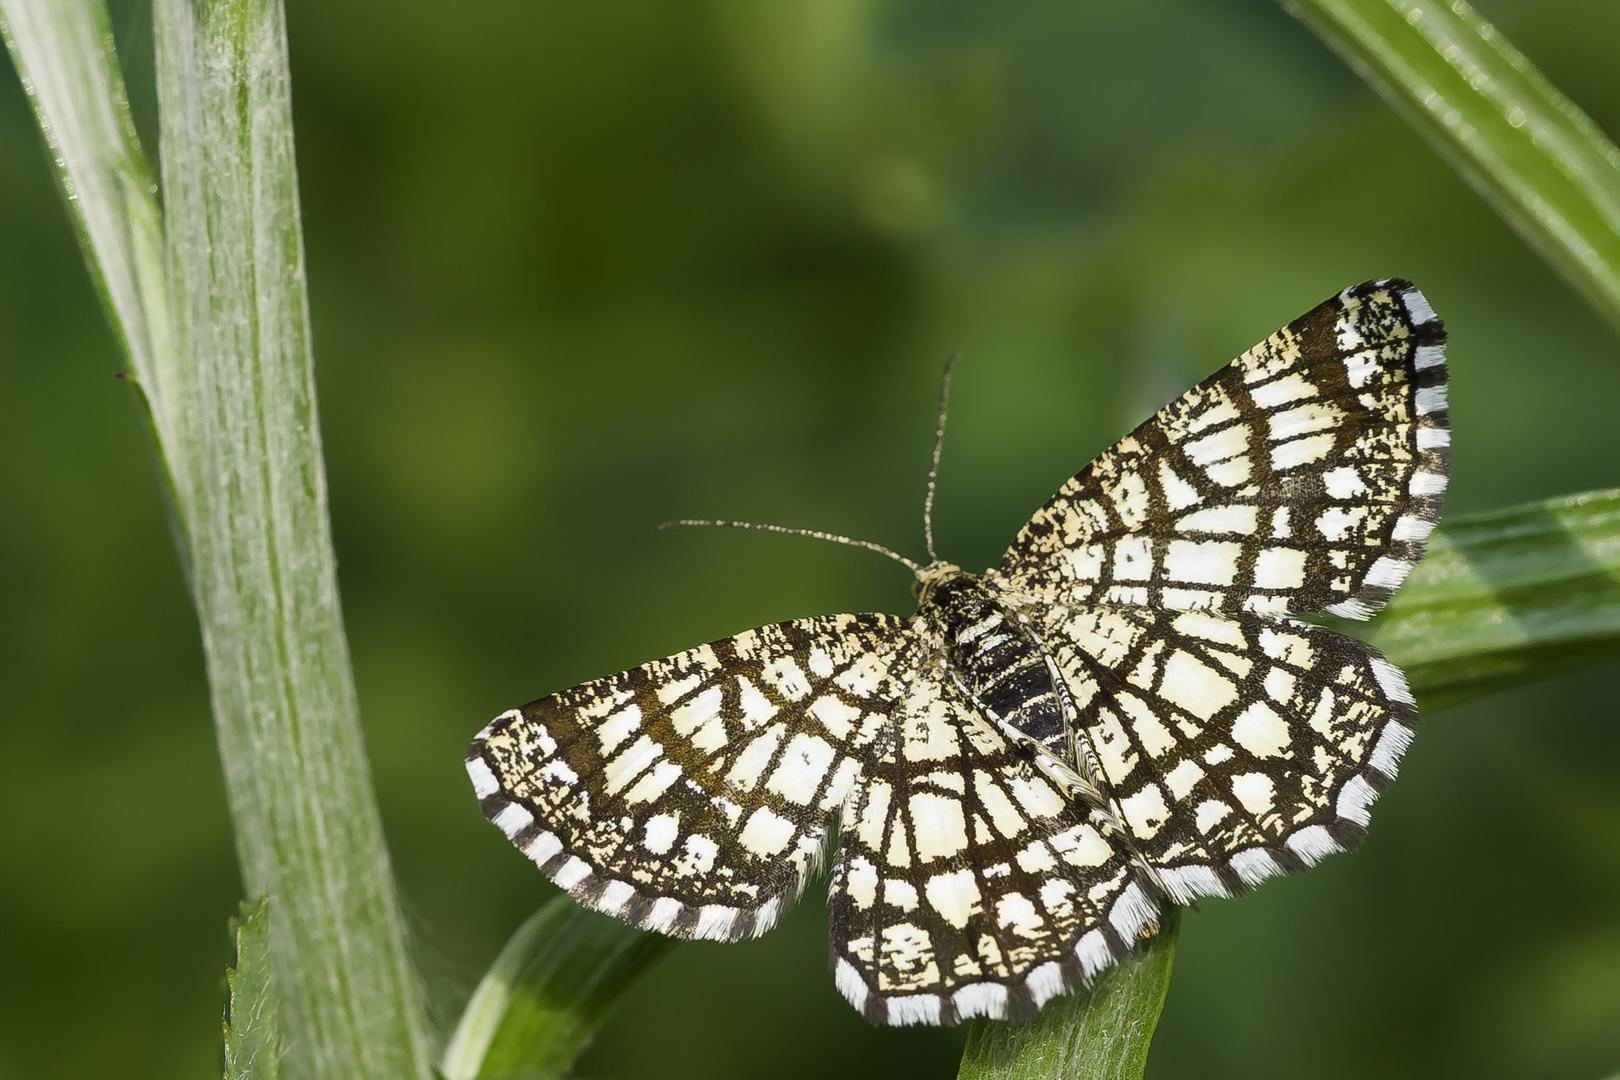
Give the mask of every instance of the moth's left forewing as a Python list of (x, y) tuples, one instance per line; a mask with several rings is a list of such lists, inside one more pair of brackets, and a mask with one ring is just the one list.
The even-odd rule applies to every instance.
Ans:
[(1389, 280), (1352, 287), (1279, 333), (1281, 347), (1257, 347), (1238, 361), (1251, 399), (1266, 409), (1272, 466), (1289, 479), (1280, 503), (1292, 503), (1287, 530), (1304, 554), (1301, 586), (1288, 585), (1281, 610), (1304, 612), (1323, 610), (1348, 618), (1367, 619), (1387, 602), (1417, 562), (1439, 517), (1449, 474), (1450, 428), (1444, 327), (1421, 292), (1408, 282)]
[(652, 930), (684, 937), (734, 939), (763, 933), (795, 902), (824, 852), (827, 827), (852, 788), (871, 739), (888, 719), (918, 643), (906, 620), (884, 615), (822, 617), (766, 626), (551, 695), (500, 716), (473, 741), (466, 765), (487, 816), (553, 880), (582, 904)]
[(1448, 471), (1449, 433), (1443, 327), (1420, 292), (1406, 281), (1384, 280), (1351, 287), (1282, 329), (1171, 403), (1083, 470), (1035, 514), (1003, 558), (1001, 573), (1020, 588), (1055, 601), (1286, 614), (1327, 610), (1351, 618), (1366, 618), (1386, 602), (1413, 566), (1439, 514)]

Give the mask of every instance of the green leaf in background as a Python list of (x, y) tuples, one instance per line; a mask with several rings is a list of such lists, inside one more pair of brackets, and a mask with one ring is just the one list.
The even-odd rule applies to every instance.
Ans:
[(236, 945), (236, 965), (226, 970), (229, 996), (229, 1015), (224, 1025), (225, 1080), (280, 1080), (280, 1045), (274, 1008), (269, 937), (268, 901), (261, 897), (257, 902), (241, 904), (240, 916), (231, 920), (230, 931)]
[(958, 1080), (1137, 1080), (1143, 1075), (1153, 1034), (1169, 987), (1181, 909), (1169, 906), (1159, 933), (1145, 946), (1112, 971), (1088, 994), (1064, 996), (1048, 1004), (1036, 1017), (1024, 1022), (1004, 1022), (976, 1019), (971, 1025)]
[(1527, 242), (1573, 283), (1605, 317), (1620, 328), (1620, 151), (1576, 105), (1552, 86), (1506, 38), (1461, 0), (1284, 0), (1284, 7), (1304, 21), (1428, 140)]
[(1429, 553), (1385, 610), (1362, 635), (1404, 669), (1425, 712), (1609, 659), (1620, 653), (1620, 489), (1578, 494), (1450, 520), (1432, 539)]
[(675, 939), (637, 930), (617, 920), (582, 909), (567, 896), (559, 896), (538, 910), (513, 934), (471, 997), (446, 1050), (440, 1069), (446, 1080), (490, 1080), (564, 1073), (590, 1042), (622, 994), (637, 977), (665, 955), (675, 945)]

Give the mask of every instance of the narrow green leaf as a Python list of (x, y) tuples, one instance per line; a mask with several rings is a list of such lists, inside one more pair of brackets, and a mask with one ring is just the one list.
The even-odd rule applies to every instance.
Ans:
[(1161, 930), (1146, 946), (1105, 976), (1089, 994), (1062, 997), (1050, 1003), (1034, 1019), (1014, 1023), (977, 1019), (971, 1024), (958, 1080), (1137, 1080), (1143, 1075), (1152, 1038), (1169, 986), (1181, 909), (1170, 907)]
[(1408, 120), (1516, 230), (1536, 250), (1570, 280), (1604, 316), (1620, 328), (1620, 151), (1579, 108), (1561, 94), (1492, 26), (1459, 0), (1283, 0), (1286, 9), (1298, 16)]
[(268, 900), (261, 898), (253, 903), (242, 902), (239, 917), (230, 921), (230, 932), (236, 943), (236, 966), (226, 970), (229, 995), (229, 1014), (224, 1026), (225, 1080), (280, 1080), (280, 1045), (275, 1020), (269, 940)]
[(281, 6), (266, 0), (161, 0), (154, 14), (168, 220), (161, 219), (152, 179), (130, 121), (105, 7), (99, 0), (0, 0), (4, 33), (54, 159), (88, 263), (143, 394), (179, 528), (180, 552), (197, 603), (240, 858), (248, 890), (276, 897), (266, 917), (288, 1073), (299, 1080), (412, 1077), (426, 1073), (425, 1027), (363, 752), (336, 590), (313, 388)]
[[(33, 106), (88, 267), (125, 354), (159, 447), (179, 441), (173, 398), (176, 378), (165, 256), (165, 241), (156, 185), (133, 125), (103, 0), (0, 0), (0, 30)], [(170, 477), (170, 499), (177, 514), (171, 463), (164, 462)]]
[(565, 895), (544, 905), (514, 933), (470, 999), (445, 1052), (441, 1071), (446, 1080), (512, 1080), (564, 1073), (587, 1046), (631, 982), (674, 947), (673, 938), (638, 931), (614, 919), (582, 909)]
[(1405, 670), (1425, 712), (1620, 655), (1620, 489), (1578, 494), (1450, 520), (1431, 540), (1430, 552), (1379, 618), (1359, 632)]
[(279, 0), (156, 0), (154, 20), (168, 268), (178, 375), (176, 443), (160, 447), (180, 482), (214, 716), (246, 889), (271, 896), (270, 937), (286, 1073), (294, 1080), (408, 1080), (429, 1075), (426, 1027), (364, 749), (338, 596), (315, 392), (294, 150), (284, 13)]

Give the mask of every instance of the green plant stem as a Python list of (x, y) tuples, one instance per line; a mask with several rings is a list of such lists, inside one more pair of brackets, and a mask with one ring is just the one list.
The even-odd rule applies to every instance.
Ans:
[(397, 1080), (428, 1075), (428, 1057), (421, 1008), (364, 750), (336, 582), (316, 405), (293, 145), (285, 28), (279, 0), (157, 0), (154, 13), (169, 270), (181, 380), (182, 445), (163, 447), (165, 457), (187, 460), (189, 486), (182, 489), (213, 708), (246, 889), (270, 897), (272, 961), (291, 1080)]
[(1559, 270), (1610, 322), (1620, 329), (1620, 151), (1578, 107), (1551, 85), (1503, 35), (1460, 0), (1283, 0), (1285, 8), (1300, 18), (1393, 106), (1500, 213), (1528, 244)]
[(971, 1025), (959, 1072), (959, 1080), (1138, 1080), (1144, 1072), (1152, 1038), (1169, 986), (1181, 909), (1169, 907), (1160, 932), (1148, 944), (1108, 974), (1090, 993), (1059, 998), (1031, 1020), (1013, 1023), (978, 1019)]
[(282, 1071), (294, 1080), (400, 1080), (429, 1074), (425, 1024), (363, 748), (336, 586), (312, 372), (282, 10), (275, 0), (158, 0), (154, 12), (166, 219), (129, 118), (105, 6), (95, 0), (0, 0), (6, 39), (35, 108), (92, 273), (140, 387), (170, 490), (180, 549), (199, 615), (218, 737), (246, 892), (268, 897), (269, 984), (286, 1053)]

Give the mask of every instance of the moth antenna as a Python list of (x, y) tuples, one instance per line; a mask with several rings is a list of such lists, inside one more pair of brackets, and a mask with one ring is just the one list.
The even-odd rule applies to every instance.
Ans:
[(904, 565), (915, 574), (920, 572), (922, 568), (918, 563), (882, 545), (870, 541), (852, 538), (819, 530), (786, 527), (777, 525), (726, 520), (690, 519), (681, 519), (663, 523), (658, 526), (660, 530), (672, 527), (693, 526), (710, 526), (763, 531), (819, 539), (874, 551)]
[(931, 563), (939, 562), (935, 549), (932, 528), (932, 514), (947, 414), (947, 406), (952, 370), (961, 353), (950, 355), (945, 364), (941, 380), (938, 417), (930, 471), (928, 478), (924, 510), (924, 522), (926, 550)]

